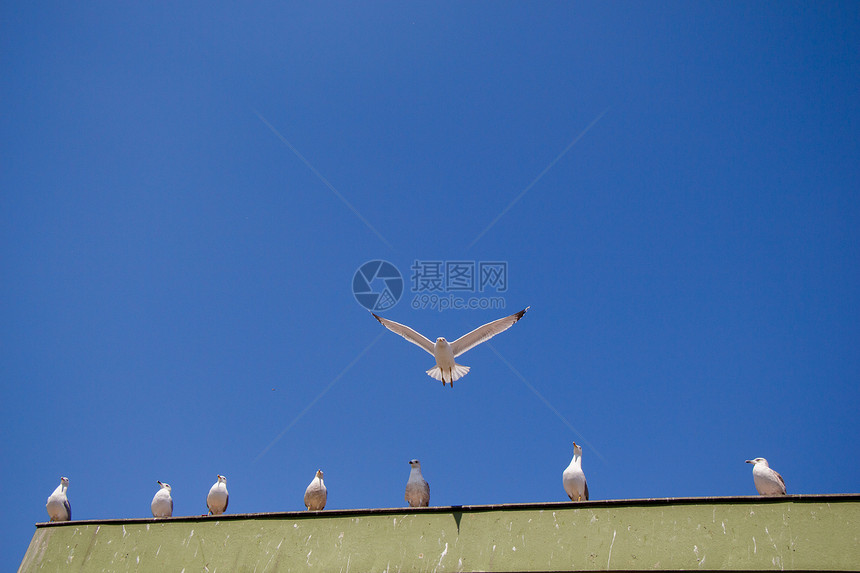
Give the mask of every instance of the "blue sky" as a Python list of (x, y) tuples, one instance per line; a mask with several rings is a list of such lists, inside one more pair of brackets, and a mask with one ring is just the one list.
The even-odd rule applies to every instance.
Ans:
[[(176, 515), (201, 514), (216, 473), (227, 475), (231, 513), (297, 510), (317, 467), (325, 471), (330, 508), (402, 507), (409, 458), (421, 459), (433, 506), (566, 500), (560, 481), (576, 441), (585, 443), (583, 462), (593, 499), (754, 494), (749, 457), (766, 456), (794, 494), (859, 492), (860, 312), (860, 152), (860, 10), (857, 3), (487, 3), (204, 3), (74, 6), (6, 1), (0, 25), (0, 313), (2, 570), (17, 567), (59, 477), (66, 475), (75, 519), (147, 517), (158, 479), (172, 483)], [(433, 337), (454, 338), (485, 322), (532, 306), (515, 327), (460, 358), (472, 371), (451, 390), (426, 376), (433, 358), (381, 327), (351, 294), (355, 269), (373, 259), (388, 260), (404, 274), (406, 293), (385, 315)], [(416, 261), (504, 261), (509, 272), (503, 310), (413, 310), (409, 268)]]

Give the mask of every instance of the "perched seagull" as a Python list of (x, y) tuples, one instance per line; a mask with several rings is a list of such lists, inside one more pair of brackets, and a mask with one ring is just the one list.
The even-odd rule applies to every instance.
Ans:
[(171, 495), (171, 486), (167, 483), (157, 481), (160, 487), (159, 491), (155, 495), (151, 503), (151, 509), (153, 516), (158, 518), (163, 517), (171, 517), (173, 509), (173, 501)]
[(327, 496), (327, 491), (323, 479), (323, 472), (321, 469), (316, 472), (315, 476), (306, 489), (304, 496), (304, 503), (307, 509), (315, 511), (323, 510), (326, 504)]
[(785, 483), (781, 475), (769, 467), (767, 459), (759, 457), (752, 460), (746, 460), (746, 463), (754, 464), (752, 472), (753, 474), (755, 487), (760, 495), (769, 496), (786, 495), (786, 488)]
[(410, 507), (425, 507), (429, 506), (429, 502), (430, 492), (429, 485), (423, 477), (419, 460), (414, 459), (408, 462), (411, 467), (410, 475), (406, 485), (405, 494), (405, 499), (409, 504)]
[(436, 366), (426, 371), (428, 375), (443, 382), (443, 386), (449, 382), (453, 388), (453, 382), (461, 378), (467, 374), (471, 368), (455, 363), (455, 358), (483, 342), (508, 329), (522, 317), (530, 307), (527, 307), (521, 311), (509, 316), (486, 324), (480, 327), (450, 343), (443, 337), (437, 337), (435, 344), (427, 338), (409, 327), (380, 317), (372, 313), (375, 318), (385, 327), (422, 348), (435, 357)]
[(61, 482), (59, 485), (47, 499), (46, 508), (50, 517), (50, 521), (71, 521), (71, 510), (69, 501), (66, 494), (69, 483), (68, 477), (61, 477)]
[(206, 499), (207, 506), (209, 510), (209, 515), (216, 515), (223, 514), (226, 510), (228, 505), (229, 497), (228, 491), (226, 485), (226, 477), (219, 474), (216, 482), (210, 489)]
[(582, 447), (573, 442), (574, 452), (573, 457), (569, 465), (563, 472), (563, 486), (567, 494), (572, 501), (584, 501), (589, 499), (588, 487), (584, 473), (581, 466), (582, 462), (581, 458), (582, 454)]

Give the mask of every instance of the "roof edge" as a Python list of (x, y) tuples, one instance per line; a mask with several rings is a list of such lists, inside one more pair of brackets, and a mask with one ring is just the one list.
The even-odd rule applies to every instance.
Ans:
[(629, 506), (636, 507), (675, 505), (749, 503), (815, 502), (860, 502), (860, 493), (844, 493), (842, 494), (800, 494), (780, 496), (736, 496), (655, 498), (605, 500), (546, 502), (533, 502), (502, 504), (439, 506), (421, 507), (334, 509), (315, 511), (293, 511), (233, 514), (176, 516), (167, 518), (119, 518), (83, 520), (59, 522), (38, 522), (34, 525), (38, 528), (72, 525), (112, 524), (182, 522), (225, 521), (248, 519), (297, 519), (327, 517), (371, 515), (386, 515), (410, 513), (447, 513), (562, 509)]

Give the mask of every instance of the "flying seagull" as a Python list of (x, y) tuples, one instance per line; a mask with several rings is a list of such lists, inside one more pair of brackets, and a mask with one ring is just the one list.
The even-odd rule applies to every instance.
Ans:
[(437, 338), (435, 344), (427, 338), (409, 327), (380, 317), (372, 313), (375, 318), (385, 327), (427, 351), (436, 358), (436, 366), (426, 371), (428, 375), (443, 382), (443, 386), (449, 382), (453, 388), (453, 382), (465, 376), (469, 371), (469, 367), (455, 363), (455, 358), (483, 342), (508, 329), (522, 317), (530, 307), (526, 307), (522, 311), (486, 324), (450, 343), (443, 337)]
[(761, 496), (771, 496), (786, 495), (786, 488), (785, 483), (781, 475), (777, 472), (770, 468), (766, 458), (759, 457), (752, 460), (746, 460), (746, 463), (754, 464), (752, 472), (756, 489)]
[(171, 517), (173, 509), (173, 500), (171, 496), (171, 486), (167, 483), (157, 481), (160, 487), (159, 491), (155, 495), (151, 503), (151, 509), (153, 516), (158, 518), (163, 517)]
[(584, 473), (581, 466), (582, 447), (573, 442), (574, 452), (573, 457), (569, 465), (563, 472), (563, 486), (567, 494), (572, 501), (584, 501), (589, 499), (588, 487)]
[(411, 467), (410, 475), (408, 479), (405, 491), (405, 499), (409, 504), (410, 507), (425, 507), (429, 506), (429, 502), (430, 492), (429, 485), (423, 477), (419, 460), (414, 459), (408, 462)]
[(69, 501), (66, 494), (69, 483), (68, 477), (61, 477), (61, 482), (59, 485), (47, 499), (46, 508), (50, 517), (50, 521), (67, 521), (71, 520), (71, 510)]
[(207, 496), (206, 501), (210, 515), (216, 515), (223, 514), (227, 508), (229, 500), (229, 496), (226, 484), (226, 477), (218, 474), (216, 483), (212, 485)]
[(323, 480), (323, 472), (321, 469), (316, 472), (315, 476), (306, 489), (304, 497), (304, 503), (307, 509), (315, 511), (321, 510), (325, 508), (327, 497), (327, 490)]

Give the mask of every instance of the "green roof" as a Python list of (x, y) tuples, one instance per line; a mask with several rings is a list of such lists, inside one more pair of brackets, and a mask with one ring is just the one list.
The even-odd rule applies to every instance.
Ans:
[(19, 571), (108, 570), (241, 572), (246, 571), (568, 571), (602, 569), (754, 569), (857, 569), (860, 565), (860, 494), (798, 495), (773, 498), (751, 497), (685, 498), (417, 508), (337, 510), (146, 519), (100, 520), (39, 524)]

